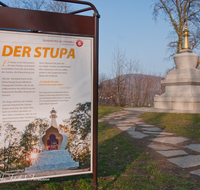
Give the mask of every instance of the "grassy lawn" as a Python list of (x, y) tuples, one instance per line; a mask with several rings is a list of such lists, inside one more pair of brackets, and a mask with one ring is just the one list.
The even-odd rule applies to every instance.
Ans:
[[(185, 175), (177, 175), (165, 173), (160, 171), (158, 161), (154, 161), (150, 155), (146, 153), (144, 148), (125, 132), (123, 132), (109, 124), (105, 123), (99, 123), (99, 139), (98, 141), (99, 145), (98, 175), (99, 189), (116, 190), (125, 190), (142, 189), (146, 190), (175, 189), (179, 190), (198, 189), (196, 181), (189, 179), (189, 176)], [(22, 182), (6, 184), (1, 184), (0, 189), (5, 190), (13, 189), (28, 190), (36, 189), (41, 190), (92, 190), (92, 175), (81, 175), (83, 176), (69, 177), (55, 178), (48, 181), (44, 181)], [(100, 107), (99, 110), (99, 118), (100, 118), (107, 114), (121, 109), (122, 108)], [(144, 114), (142, 117), (149, 123), (155, 122), (156, 118), (157, 118), (157, 122), (164, 117), (161, 115), (153, 119), (149, 116)], [(168, 118), (162, 122), (167, 123)], [(189, 123), (189, 115), (187, 119), (184, 117)], [(200, 120), (200, 117), (196, 116), (198, 121)], [(166, 123), (163, 127), (167, 128)]]
[(123, 109), (123, 107), (106, 107), (100, 106), (98, 110), (98, 117), (99, 119), (109, 114), (109, 113), (119, 111)]
[(199, 142), (200, 142), (200, 114), (196, 114), (178, 113), (145, 113), (141, 115), (141, 118), (146, 122), (154, 125), (163, 127), (166, 130), (170, 132), (174, 132), (181, 135), (186, 137), (191, 138)]

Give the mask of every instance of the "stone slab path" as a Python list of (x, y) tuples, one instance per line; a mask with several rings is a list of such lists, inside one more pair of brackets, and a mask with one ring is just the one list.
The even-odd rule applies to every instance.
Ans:
[[(109, 122), (109, 124), (114, 125), (120, 129), (121, 131), (126, 132), (133, 138), (140, 139), (144, 139), (150, 142), (149, 143), (148, 147), (159, 154), (164, 156), (169, 162), (174, 164), (182, 168), (190, 168), (190, 173), (195, 175), (200, 176), (200, 144), (193, 144), (189, 143), (190, 139), (180, 136), (176, 134), (167, 132), (162, 129), (158, 127), (153, 125), (149, 125), (143, 122), (139, 117), (141, 113), (141, 109), (138, 108), (138, 110), (134, 111), (130, 109), (125, 109), (125, 111), (116, 112), (109, 115), (99, 120), (99, 122)], [(147, 113), (149, 110), (145, 108)], [(145, 110), (142, 111), (145, 112)], [(192, 168), (195, 167), (195, 169)]]
[(150, 128), (142, 128), (143, 130), (148, 131), (162, 131), (160, 128), (156, 127), (150, 127), (152, 128), (148, 127)]
[(187, 146), (184, 146), (194, 151), (200, 152), (200, 144), (191, 144)]
[(181, 137), (163, 137), (161, 138), (156, 138), (151, 140), (158, 142), (163, 143), (175, 144), (173, 145), (189, 140), (187, 138)]
[(170, 157), (180, 155), (187, 155), (188, 153), (183, 150), (170, 150), (172, 151), (169, 150), (167, 151), (156, 151), (159, 153), (167, 157)]
[(147, 146), (156, 150), (169, 150), (176, 149), (176, 148), (163, 145), (149, 145)]

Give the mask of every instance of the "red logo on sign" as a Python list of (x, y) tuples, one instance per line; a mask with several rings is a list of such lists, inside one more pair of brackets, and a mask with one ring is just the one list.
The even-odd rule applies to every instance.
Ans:
[(79, 48), (80, 47), (83, 45), (83, 41), (81, 40), (77, 40), (76, 44)]

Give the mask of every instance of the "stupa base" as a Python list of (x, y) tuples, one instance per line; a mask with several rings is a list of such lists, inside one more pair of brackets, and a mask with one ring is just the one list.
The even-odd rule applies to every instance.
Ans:
[(181, 110), (200, 111), (200, 99), (197, 97), (164, 97), (160, 96), (162, 97), (154, 97), (154, 108), (159, 109), (164, 109), (177, 110)]
[(34, 161), (30, 167), (25, 168), (25, 172), (35, 172), (48, 170), (67, 169), (74, 169), (79, 167), (79, 162), (75, 162), (67, 150), (53, 150), (51, 151), (47, 151), (39, 153)]

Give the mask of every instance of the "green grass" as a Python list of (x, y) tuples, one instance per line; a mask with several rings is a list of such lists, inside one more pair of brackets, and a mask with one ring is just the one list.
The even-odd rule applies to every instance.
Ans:
[(145, 113), (141, 115), (141, 118), (147, 123), (162, 127), (164, 129), (170, 132), (174, 132), (183, 136), (190, 138), (192, 138), (197, 141), (200, 142), (200, 114), (196, 114), (178, 113)]
[[(163, 172), (160, 171), (159, 167), (162, 163), (155, 161), (149, 154), (145, 153), (145, 146), (144, 148), (125, 132), (121, 132), (118, 128), (115, 128), (111, 125), (101, 122), (99, 125), (98, 141), (99, 145), (98, 150), (98, 175), (99, 189), (114, 190), (138, 190), (136, 189), (145, 190), (176, 189), (182, 190), (197, 189), (200, 185), (195, 181), (189, 178), (190, 176), (178, 174), (174, 175)], [(44, 181), (22, 182), (6, 184), (0, 184), (0, 190), (6, 190), (12, 189), (21, 190), (58, 190), (92, 190), (92, 181), (93, 183), (92, 175), (82, 175), (80, 176), (76, 176), (49, 179), (49, 181)], [(100, 107), (99, 110), (100, 117), (113, 111), (120, 110), (120, 108)], [(149, 116), (147, 120), (151, 120)]]
[(123, 109), (123, 107), (108, 107), (100, 106), (98, 110), (98, 117), (99, 119), (109, 114), (109, 113), (119, 111)]

